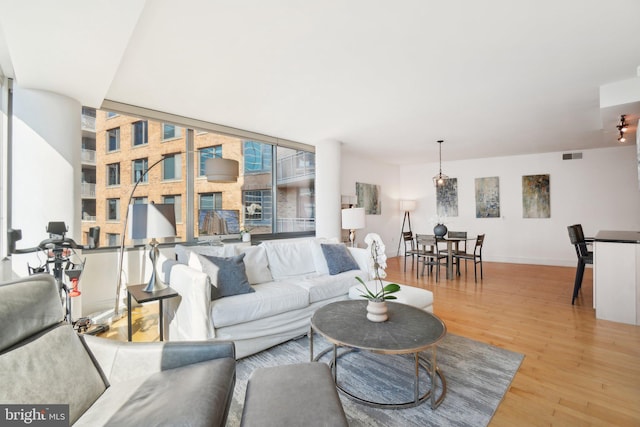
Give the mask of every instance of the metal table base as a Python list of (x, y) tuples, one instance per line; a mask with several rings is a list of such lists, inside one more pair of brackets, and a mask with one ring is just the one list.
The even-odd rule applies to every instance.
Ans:
[[(334, 381), (338, 390), (342, 392), (350, 398), (360, 403), (377, 408), (388, 409), (398, 409), (415, 407), (427, 400), (430, 400), (430, 405), (432, 409), (436, 409), (443, 401), (447, 390), (446, 380), (441, 370), (437, 367), (436, 356), (437, 351), (435, 345), (431, 347), (431, 360), (427, 360), (418, 352), (414, 353), (415, 366), (414, 389), (414, 400), (405, 402), (392, 403), (371, 401), (358, 396), (347, 390), (338, 382), (337, 375), (337, 362), (339, 358), (349, 353), (362, 351), (362, 350), (343, 346), (339, 346), (335, 344), (321, 351), (318, 355), (314, 357), (314, 346), (313, 341), (314, 333), (312, 325), (309, 331), (310, 355), (310, 361), (318, 361), (329, 352), (333, 351), (332, 358), (329, 365), (334, 377)], [(420, 396), (420, 367), (428, 374), (430, 380), (430, 386), (426, 392)], [(440, 395), (436, 397), (437, 387), (436, 377), (439, 378), (442, 389)], [(338, 347), (344, 348), (346, 350), (338, 354)]]

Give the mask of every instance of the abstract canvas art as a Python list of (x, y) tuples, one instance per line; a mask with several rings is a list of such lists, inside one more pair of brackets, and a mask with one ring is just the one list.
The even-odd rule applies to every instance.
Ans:
[(458, 199), (457, 178), (450, 178), (445, 180), (443, 185), (436, 186), (437, 213), (439, 217), (453, 217), (458, 216)]
[(523, 218), (550, 218), (550, 174), (545, 174), (541, 175), (522, 176), (522, 196)]
[(488, 177), (484, 178), (475, 178), (476, 218), (500, 218), (500, 205), (499, 182), (499, 177)]
[(356, 182), (356, 186), (357, 206), (365, 208), (365, 213), (369, 215), (381, 215), (380, 185), (362, 183)]

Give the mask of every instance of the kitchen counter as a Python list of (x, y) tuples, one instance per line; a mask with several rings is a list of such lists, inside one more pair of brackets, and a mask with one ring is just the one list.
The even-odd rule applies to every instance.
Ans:
[(640, 325), (640, 231), (616, 231), (604, 230), (598, 232), (594, 239), (594, 305), (596, 312), (596, 318), (635, 325)]
[(595, 241), (605, 242), (624, 243), (633, 243), (640, 244), (640, 231), (612, 231), (607, 230), (603, 231), (599, 231), (595, 237)]

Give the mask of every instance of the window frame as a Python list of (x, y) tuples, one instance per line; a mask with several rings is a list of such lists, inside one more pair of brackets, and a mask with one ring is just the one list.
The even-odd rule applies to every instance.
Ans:
[[(176, 224), (183, 224), (182, 215), (182, 194), (172, 194), (170, 195), (163, 195), (162, 198), (164, 204), (173, 204), (175, 208), (175, 216)], [(172, 197), (173, 201), (167, 201)]]
[[(132, 147), (139, 147), (147, 145), (149, 140), (148, 133), (148, 120), (139, 120), (131, 123), (132, 129), (131, 143)], [(142, 125), (142, 142), (137, 142), (138, 131), (137, 129), (138, 125)]]
[[(257, 231), (260, 239), (294, 237), (315, 234), (311, 228), (288, 228), (280, 227), (278, 213), (283, 213), (285, 222), (294, 217), (287, 211), (278, 212), (278, 199), (281, 190), (287, 185), (277, 181), (278, 167), (277, 147), (285, 147), (315, 154), (315, 148), (309, 145), (207, 122), (106, 100), (99, 111), (113, 111), (108, 116), (104, 126), (99, 132), (111, 132), (112, 142), (109, 152), (122, 150), (123, 156), (120, 160), (120, 182), (122, 186), (131, 188), (126, 182), (127, 175), (131, 176), (131, 184), (136, 185), (134, 177), (144, 175), (143, 184), (151, 183), (155, 184), (164, 182), (164, 173), (148, 173), (153, 155), (148, 155), (146, 150), (139, 151), (142, 158), (132, 159), (133, 155), (129, 152), (132, 141), (128, 132), (122, 133), (122, 129), (138, 121), (148, 120), (147, 129), (147, 144), (175, 140), (160, 151), (187, 153), (182, 159), (182, 183), (166, 188), (165, 193), (173, 196), (177, 190), (182, 198), (183, 223), (188, 228), (182, 238), (191, 243), (202, 239), (198, 234), (198, 208), (201, 202), (200, 195), (208, 196), (215, 198), (204, 204), (225, 210), (232, 209), (246, 210), (242, 195), (243, 188), (253, 188), (257, 183), (260, 190), (266, 183), (272, 196), (271, 221), (269, 227)], [(247, 186), (247, 180), (242, 184), (243, 165), (241, 165), (239, 184), (224, 184), (219, 191), (218, 184), (211, 184), (197, 178), (201, 176), (200, 158), (193, 155), (205, 144), (205, 148), (221, 146), (225, 157), (236, 158), (242, 162), (244, 158), (244, 149), (243, 142), (248, 140), (258, 143), (265, 144), (258, 156), (259, 166), (252, 167), (250, 173), (262, 174)], [(149, 128), (157, 129), (158, 124), (166, 124), (173, 127), (165, 139), (163, 133), (152, 135)], [(117, 193), (103, 193), (105, 186), (97, 198), (104, 200)], [(309, 177), (310, 188), (314, 189), (315, 173)], [(195, 139), (195, 135), (204, 135), (209, 133), (215, 136)], [(219, 196), (212, 195), (221, 192), (225, 200), (221, 206)], [(146, 185), (137, 192), (142, 195), (148, 190)], [(119, 212), (117, 216), (119, 223), (123, 221), (123, 212)], [(270, 160), (263, 155), (268, 152), (271, 156)], [(125, 161), (131, 161), (129, 170)], [(133, 172), (137, 163), (138, 173)], [(113, 117), (121, 118), (108, 122)], [(229, 140), (233, 144), (227, 148)], [(297, 202), (291, 198), (290, 204)], [(118, 204), (122, 209), (122, 199)], [(315, 221), (315, 213), (311, 219)], [(103, 214), (98, 212), (98, 218)]]
[[(107, 198), (106, 203), (106, 222), (117, 222), (121, 220), (120, 209), (120, 198)], [(115, 213), (115, 218), (112, 218), (110, 214), (113, 212)], [(115, 203), (115, 205), (112, 209), (111, 202)]]
[[(106, 165), (107, 177), (106, 187), (113, 187), (120, 186), (121, 184), (121, 173), (120, 162), (115, 162)], [(118, 182), (112, 183), (111, 178), (111, 170), (112, 166), (116, 168), (116, 181)]]
[[(198, 149), (198, 155), (199, 165), (198, 172), (199, 170), (198, 176), (202, 177), (206, 176), (206, 160), (213, 158), (222, 158), (222, 144), (218, 144), (216, 145), (206, 147), (202, 147)], [(211, 157), (205, 156), (205, 150), (210, 150), (208, 149), (213, 149), (213, 156)], [(219, 155), (217, 154), (219, 150)]]
[[(178, 181), (182, 179), (182, 157), (181, 153), (176, 153), (174, 154), (168, 154), (164, 155), (164, 160), (162, 163), (162, 174), (161, 179), (163, 182), (172, 181)], [(173, 159), (173, 177), (167, 177), (166, 175), (167, 171), (167, 167), (166, 167), (168, 159)]]
[(139, 178), (137, 177), (138, 171), (136, 167), (137, 162), (143, 162), (143, 168), (141, 172), (141, 176), (142, 180), (140, 180), (140, 184), (148, 183), (149, 177), (148, 170), (149, 166), (149, 162), (147, 157), (142, 157), (144, 158), (133, 159), (131, 165), (131, 170), (132, 184), (135, 184)]
[[(106, 149), (107, 153), (110, 153), (120, 151), (121, 147), (120, 128), (121, 127), (115, 127), (106, 130), (106, 142), (105, 140), (106, 145)], [(112, 149), (111, 146), (111, 132), (115, 132), (115, 141), (116, 147)]]
[[(162, 122), (161, 129), (161, 141), (168, 141), (176, 139), (181, 138), (183, 134), (182, 127), (178, 125), (171, 123)], [(173, 135), (168, 137), (166, 136), (166, 132), (165, 128), (168, 127), (173, 127)]]
[[(198, 195), (198, 211), (203, 210), (223, 210), (222, 196), (222, 192), (199, 192)], [(203, 196), (212, 195), (212, 209), (207, 208), (203, 208), (202, 202)], [(219, 195), (219, 207), (216, 207), (218, 199)]]

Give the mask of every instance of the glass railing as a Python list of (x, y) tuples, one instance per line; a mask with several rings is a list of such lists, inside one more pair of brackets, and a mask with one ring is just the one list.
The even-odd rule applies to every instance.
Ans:
[(96, 184), (94, 183), (81, 183), (81, 197), (86, 198), (95, 198), (96, 196)]
[(277, 232), (294, 232), (315, 231), (315, 219), (311, 218), (284, 218), (277, 220)]
[(86, 131), (95, 132), (96, 130), (96, 117), (86, 116), (88, 115), (83, 114), (81, 117), (81, 129)]
[(96, 151), (94, 150), (82, 149), (81, 152), (81, 162), (85, 164), (90, 164), (95, 165), (96, 163)]
[(315, 175), (315, 155), (312, 153), (299, 151), (295, 154), (278, 160), (277, 165), (277, 182), (289, 182), (300, 179), (308, 179)]

